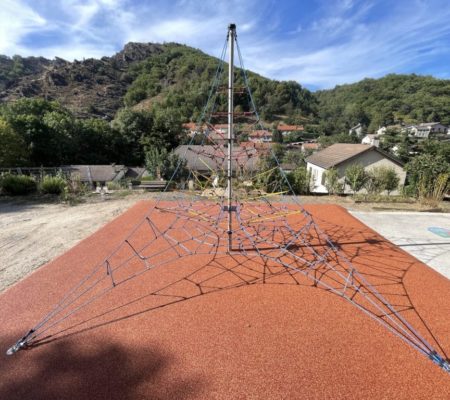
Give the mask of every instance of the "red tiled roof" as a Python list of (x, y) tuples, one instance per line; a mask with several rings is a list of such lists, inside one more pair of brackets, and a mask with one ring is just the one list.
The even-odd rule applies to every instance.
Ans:
[(302, 146), (303, 149), (309, 149), (314, 150), (319, 148), (319, 144), (317, 143), (304, 143)]
[(197, 124), (193, 122), (188, 122), (190, 123), (183, 123), (182, 126), (183, 128), (191, 130), (195, 130), (197, 126)]
[(272, 133), (266, 130), (254, 130), (256, 131), (252, 131), (249, 135), (249, 137), (262, 137), (267, 136), (271, 137), (272, 135)]
[(303, 131), (304, 129), (303, 125), (291, 125), (279, 124), (277, 128), (278, 131), (282, 131), (286, 132), (291, 131)]

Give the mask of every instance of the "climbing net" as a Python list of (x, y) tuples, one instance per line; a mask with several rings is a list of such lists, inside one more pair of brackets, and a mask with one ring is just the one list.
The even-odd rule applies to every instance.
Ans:
[[(211, 266), (221, 257), (237, 257), (242, 265), (259, 261), (295, 274), (301, 274), (320, 287), (345, 299), (445, 370), (450, 373), (450, 364), (433, 347), (358, 270), (335, 243), (318, 226), (311, 215), (298, 201), (291, 185), (273, 149), (269, 146), (244, 143), (232, 149), (232, 161), (235, 173), (231, 200), (226, 196), (227, 148), (225, 133), (214, 126), (213, 119), (221, 116), (219, 97), (227, 43), (225, 44), (207, 102), (190, 143), (181, 147), (180, 161), (165, 190), (172, 187), (172, 182), (181, 168), (187, 168), (188, 173), (184, 180), (190, 188), (173, 192), (170, 202), (161, 196), (143, 219), (107, 258), (93, 267), (90, 273), (71, 289), (49, 313), (6, 352), (12, 354), (23, 348), (31, 347), (46, 339), (65, 321), (118, 287), (156, 268), (174, 266), (182, 258), (193, 256), (205, 256)], [(249, 106), (240, 117), (253, 118), (252, 126), (263, 128), (252, 97), (238, 44), (236, 39), (242, 77)], [(283, 195), (293, 195), (286, 203)], [(232, 215), (230, 232), (228, 217)], [(235, 137), (239, 144), (239, 131)], [(198, 139), (197, 135), (203, 137), (198, 145)], [(189, 163), (183, 165), (185, 158)]]

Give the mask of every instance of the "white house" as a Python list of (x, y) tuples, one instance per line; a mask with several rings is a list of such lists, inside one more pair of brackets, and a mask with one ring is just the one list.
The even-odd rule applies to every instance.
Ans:
[(387, 129), (388, 128), (384, 126), (382, 127), (381, 127), (378, 129), (376, 134), (380, 136), (385, 134)]
[(374, 134), (368, 134), (362, 139), (361, 143), (367, 145), (376, 146), (374, 147), (379, 147), (380, 141), (379, 136)]
[(447, 127), (443, 125), (438, 122), (434, 122), (430, 123), (422, 123), (416, 126), (414, 131), (414, 135), (418, 138), (422, 139), (426, 139), (430, 137), (431, 134), (444, 135), (447, 133), (448, 129)]
[(349, 135), (353, 134), (354, 133), (356, 134), (358, 138), (362, 136), (363, 135), (363, 131), (364, 127), (361, 123), (358, 123), (357, 125), (349, 129)]
[(249, 136), (248, 134), (249, 141), (253, 142), (264, 143), (272, 142), (272, 132), (265, 130), (257, 130), (250, 132)]
[[(330, 146), (306, 158), (307, 168), (311, 175), (311, 189), (313, 193), (328, 193), (325, 183), (325, 172), (334, 167), (338, 172), (341, 182), (344, 183), (345, 171), (351, 164), (360, 164), (368, 171), (373, 168), (381, 166), (392, 167), (400, 178), (400, 185), (404, 184), (406, 176), (406, 172), (403, 168), (403, 164), (393, 157), (374, 146), (362, 144), (349, 144), (339, 143)], [(345, 187), (344, 193), (352, 193), (349, 188)]]

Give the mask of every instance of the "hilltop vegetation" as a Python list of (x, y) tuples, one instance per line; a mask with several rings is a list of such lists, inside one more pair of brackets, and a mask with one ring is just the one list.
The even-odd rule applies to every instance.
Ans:
[(445, 125), (450, 125), (450, 80), (437, 79), (430, 76), (406, 75), (399, 75), (391, 74), (379, 79), (366, 79), (354, 84), (342, 85), (330, 90), (316, 91), (315, 96), (318, 102), (318, 112), (317, 117), (322, 132), (330, 134), (346, 132), (357, 123), (361, 123), (367, 127), (369, 132), (373, 132), (380, 126), (384, 126), (402, 122), (408, 124), (439, 121)]
[[(164, 109), (172, 109), (181, 114), (182, 118), (196, 120), (207, 100), (209, 88), (218, 68), (218, 60), (190, 47), (173, 44), (167, 44), (163, 52), (148, 59), (132, 67), (130, 73), (133, 80), (124, 98), (126, 106), (134, 106), (142, 102), (150, 105), (152, 101), (160, 104)], [(311, 92), (303, 88), (296, 82), (291, 81), (281, 82), (267, 79), (250, 72), (248, 76), (249, 82), (255, 102), (258, 106), (258, 110), (263, 119), (267, 121), (273, 121), (277, 115), (287, 116), (290, 122), (305, 116), (314, 117), (316, 102)], [(250, 104), (248, 95), (236, 96), (235, 102), (236, 110), (241, 111), (250, 111)], [(243, 72), (237, 68), (235, 86), (244, 87)], [(225, 64), (225, 71), (222, 75), (222, 85), (226, 84), (228, 66)], [(226, 110), (226, 104), (219, 99), (217, 111)]]

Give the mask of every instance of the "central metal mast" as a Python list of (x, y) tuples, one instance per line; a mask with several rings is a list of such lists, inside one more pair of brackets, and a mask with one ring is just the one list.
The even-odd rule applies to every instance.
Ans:
[(227, 209), (228, 213), (228, 251), (232, 251), (232, 213), (233, 209), (232, 204), (232, 156), (234, 136), (233, 130), (234, 110), (234, 45), (236, 34), (236, 24), (230, 24), (228, 28), (229, 60), (228, 92), (228, 140), (227, 175), (227, 189), (228, 205)]

